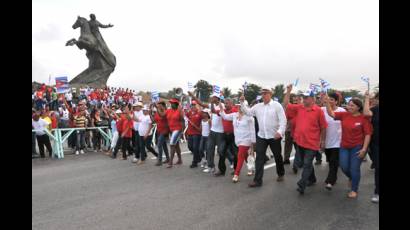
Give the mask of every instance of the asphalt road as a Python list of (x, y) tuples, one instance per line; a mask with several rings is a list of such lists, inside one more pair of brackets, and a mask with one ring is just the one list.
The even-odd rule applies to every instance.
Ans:
[[(230, 175), (217, 178), (202, 172), (201, 168), (189, 169), (193, 155), (188, 153), (183, 155), (183, 165), (168, 169), (154, 166), (156, 160), (147, 160), (146, 164), (138, 166), (128, 161), (112, 159), (101, 153), (92, 152), (77, 156), (67, 154), (64, 159), (32, 159), (32, 229), (53, 230), (85, 229), (89, 230), (118, 229), (246, 229), (301, 229), (308, 230), (367, 229), (372, 230), (379, 229), (379, 206), (370, 202), (374, 186), (374, 171), (369, 169), (369, 161), (362, 164), (362, 179), (360, 183), (358, 200), (351, 200), (346, 197), (348, 190), (346, 178), (339, 169), (338, 182), (331, 191), (325, 190), (323, 182), (326, 177), (328, 169), (327, 162), (315, 167), (318, 183), (305, 191), (305, 195), (301, 196), (296, 190), (296, 183), (301, 174), (294, 175), (289, 165), (285, 166), (286, 173), (284, 182), (276, 182), (276, 167), (271, 167), (265, 170), (263, 187), (257, 188), (248, 188), (247, 184), (254, 178), (246, 176), (246, 164), (242, 169), (240, 183), (232, 184)], [(272, 159), (266, 164), (273, 164)], [(183, 145), (184, 152), (187, 146)]]

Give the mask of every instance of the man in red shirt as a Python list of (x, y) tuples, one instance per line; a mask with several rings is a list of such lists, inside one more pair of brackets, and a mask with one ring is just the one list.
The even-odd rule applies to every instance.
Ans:
[(197, 107), (197, 103), (194, 99), (191, 104), (191, 109), (187, 112), (185, 114), (188, 120), (188, 127), (186, 132), (188, 144), (188, 148), (193, 154), (193, 158), (192, 163), (189, 168), (196, 168), (197, 164), (201, 162), (201, 158), (199, 150), (200, 141), (201, 137), (201, 122), (202, 118), (200, 113)]
[(297, 183), (298, 187), (297, 190), (300, 194), (304, 194), (305, 187), (316, 183), (316, 179), (312, 162), (320, 147), (320, 140), (324, 138), (325, 130), (327, 127), (327, 123), (323, 111), (316, 105), (313, 91), (307, 92), (303, 94), (303, 104), (289, 104), (289, 97), (292, 89), (292, 85), (289, 85), (284, 99), (284, 106), (290, 115), (290, 119), (295, 119), (295, 124), (296, 124), (293, 138), (297, 145), (298, 151), (296, 151), (295, 162), (296, 165), (301, 168), (303, 166), (302, 178)]
[[(215, 173), (215, 177), (216, 176), (224, 175), (226, 171), (226, 167), (225, 160), (227, 157), (230, 162), (232, 166), (233, 163), (233, 168), (236, 169), (238, 148), (235, 143), (235, 139), (233, 129), (233, 121), (226, 120), (222, 119), (222, 123), (224, 132), (223, 134), (224, 144), (223, 154), (220, 157), (218, 163), (219, 172)], [(232, 100), (228, 98), (227, 97), (224, 101), (225, 105), (225, 109), (224, 110), (225, 114), (229, 114), (231, 113), (238, 112), (237, 108), (235, 107), (234, 106)], [(232, 174), (232, 176), (234, 172), (233, 170)], [(229, 150), (229, 154), (228, 156), (228, 152)]]

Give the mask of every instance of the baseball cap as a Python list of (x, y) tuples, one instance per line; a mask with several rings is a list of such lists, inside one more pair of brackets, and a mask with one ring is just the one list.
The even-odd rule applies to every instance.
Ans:
[(143, 102), (137, 102), (132, 105), (134, 107), (140, 106), (141, 107), (145, 106), (141, 103)]
[(144, 110), (148, 111), (149, 109), (148, 105), (144, 105), (143, 107), (143, 111)]
[(177, 98), (173, 98), (168, 101), (171, 103), (178, 103), (179, 105), (179, 100), (175, 99)]
[(309, 89), (305, 91), (302, 95), (305, 97), (314, 97), (315, 95), (314, 91), (313, 91)]

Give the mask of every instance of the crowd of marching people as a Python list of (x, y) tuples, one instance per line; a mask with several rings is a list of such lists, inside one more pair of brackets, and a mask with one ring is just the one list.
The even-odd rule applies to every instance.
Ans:
[[(308, 91), (302, 94), (291, 94), (292, 84), (287, 87), (282, 104), (272, 99), (272, 90), (268, 87), (264, 87), (261, 92), (262, 99), (248, 103), (243, 95), (239, 99), (240, 103), (236, 104), (229, 98), (223, 98), (217, 93), (212, 94), (209, 102), (202, 101), (189, 91), (191, 102), (189, 108), (183, 107), (180, 98), (173, 98), (166, 102), (162, 100), (145, 105), (140, 101), (132, 90), (108, 87), (104, 89), (81, 88), (78, 95), (73, 96), (71, 92), (64, 94), (57, 94), (56, 89), (42, 85), (33, 95), (32, 130), (33, 128), (33, 154), (35, 154), (37, 141), (41, 158), (45, 158), (44, 150), (45, 146), (51, 158), (52, 148), (49, 138), (45, 131), (57, 128), (79, 128), (68, 138), (68, 144), (76, 155), (83, 154), (92, 149), (97, 152), (104, 151), (113, 159), (117, 158), (118, 152), (122, 152), (121, 159), (126, 160), (130, 157), (132, 162), (141, 165), (146, 162), (147, 152), (151, 152), (157, 161), (155, 165), (160, 166), (164, 164), (170, 169), (183, 163), (180, 143), (183, 136), (186, 141), (192, 156), (191, 168), (201, 167), (203, 172), (219, 177), (224, 176), (229, 172), (228, 168), (232, 168), (232, 181), (237, 184), (240, 180), (242, 166), (246, 163), (248, 167), (247, 175), (255, 177), (248, 187), (259, 187), (263, 185), (264, 165), (269, 159), (266, 152), (269, 146), (276, 164), (277, 183), (285, 180), (285, 164), (291, 164), (290, 157), (293, 147), (296, 151), (291, 169), (295, 175), (301, 170), (301, 176), (297, 184), (297, 191), (303, 195), (307, 188), (317, 183), (313, 162), (321, 165), (323, 152), (329, 167), (324, 189), (331, 190), (335, 186), (339, 167), (348, 180), (349, 190), (348, 197), (353, 199), (358, 196), (361, 172), (361, 164), (369, 154), (375, 174), (375, 190), (371, 201), (375, 203), (379, 201), (379, 118), (378, 92), (372, 97), (366, 92), (364, 101), (354, 98), (350, 99), (345, 107), (341, 107), (343, 99), (341, 94), (336, 93), (316, 95), (314, 91)], [(112, 140), (105, 139), (95, 127), (102, 127), (106, 131), (111, 130)], [(215, 161), (215, 149), (219, 157), (217, 165)], [(282, 157), (282, 143), (284, 139), (285, 144)]]

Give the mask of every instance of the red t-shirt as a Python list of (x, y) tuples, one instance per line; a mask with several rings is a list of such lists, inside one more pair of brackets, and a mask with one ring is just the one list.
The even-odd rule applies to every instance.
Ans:
[(133, 137), (132, 136), (133, 124), (133, 119), (129, 120), (125, 118), (124, 118), (122, 122), (121, 123), (122, 128), (121, 133), (122, 135), (123, 133), (128, 126), (128, 130), (125, 134), (124, 137), (129, 138)]
[(157, 113), (155, 113), (154, 118), (155, 123), (157, 124), (157, 131), (159, 134), (163, 134), (165, 135), (169, 133), (169, 129), (167, 121), (167, 117), (162, 117)]
[(361, 115), (355, 117), (351, 113), (347, 112), (335, 112), (335, 120), (340, 120), (342, 128), (342, 134), (341, 147), (346, 148), (352, 148), (359, 145), (363, 145), (364, 141), (365, 135), (372, 135), (372, 126), (368, 118), (361, 114)]
[(289, 113), (291, 118), (294, 114), (294, 123), (291, 124), (296, 127), (294, 127), (294, 141), (300, 146), (307, 149), (318, 151), (320, 148), (320, 135), (321, 129), (326, 128), (328, 126), (323, 112), (320, 107), (314, 104), (311, 108), (307, 108), (300, 104), (288, 104), (286, 109)]
[(171, 132), (174, 131), (181, 130), (182, 132), (182, 123), (180, 115), (180, 111), (178, 110), (167, 109), (166, 112), (166, 116), (169, 128)]
[(57, 127), (57, 118), (55, 116), (54, 114), (54, 116), (50, 116), (51, 121), (52, 121), (51, 125), (52, 129), (56, 129)]
[[(233, 130), (233, 121), (226, 120), (222, 119), (222, 124), (224, 129), (224, 133), (231, 133), (235, 132)], [(232, 107), (232, 109), (230, 111), (224, 110), (225, 114), (229, 114), (231, 113), (238, 112), (237, 108), (236, 107)]]
[(188, 127), (186, 133), (188, 135), (201, 135), (201, 131), (194, 127), (191, 123), (192, 122), (195, 126), (199, 128), (201, 126), (201, 122), (202, 118), (200, 114), (201, 113), (195, 112), (195, 113), (192, 111), (188, 111), (190, 112), (186, 113), (187, 118), (191, 121), (189, 122), (188, 123)]
[(37, 92), (36, 90), (36, 97), (39, 99), (43, 99), (43, 91), (38, 90)]

